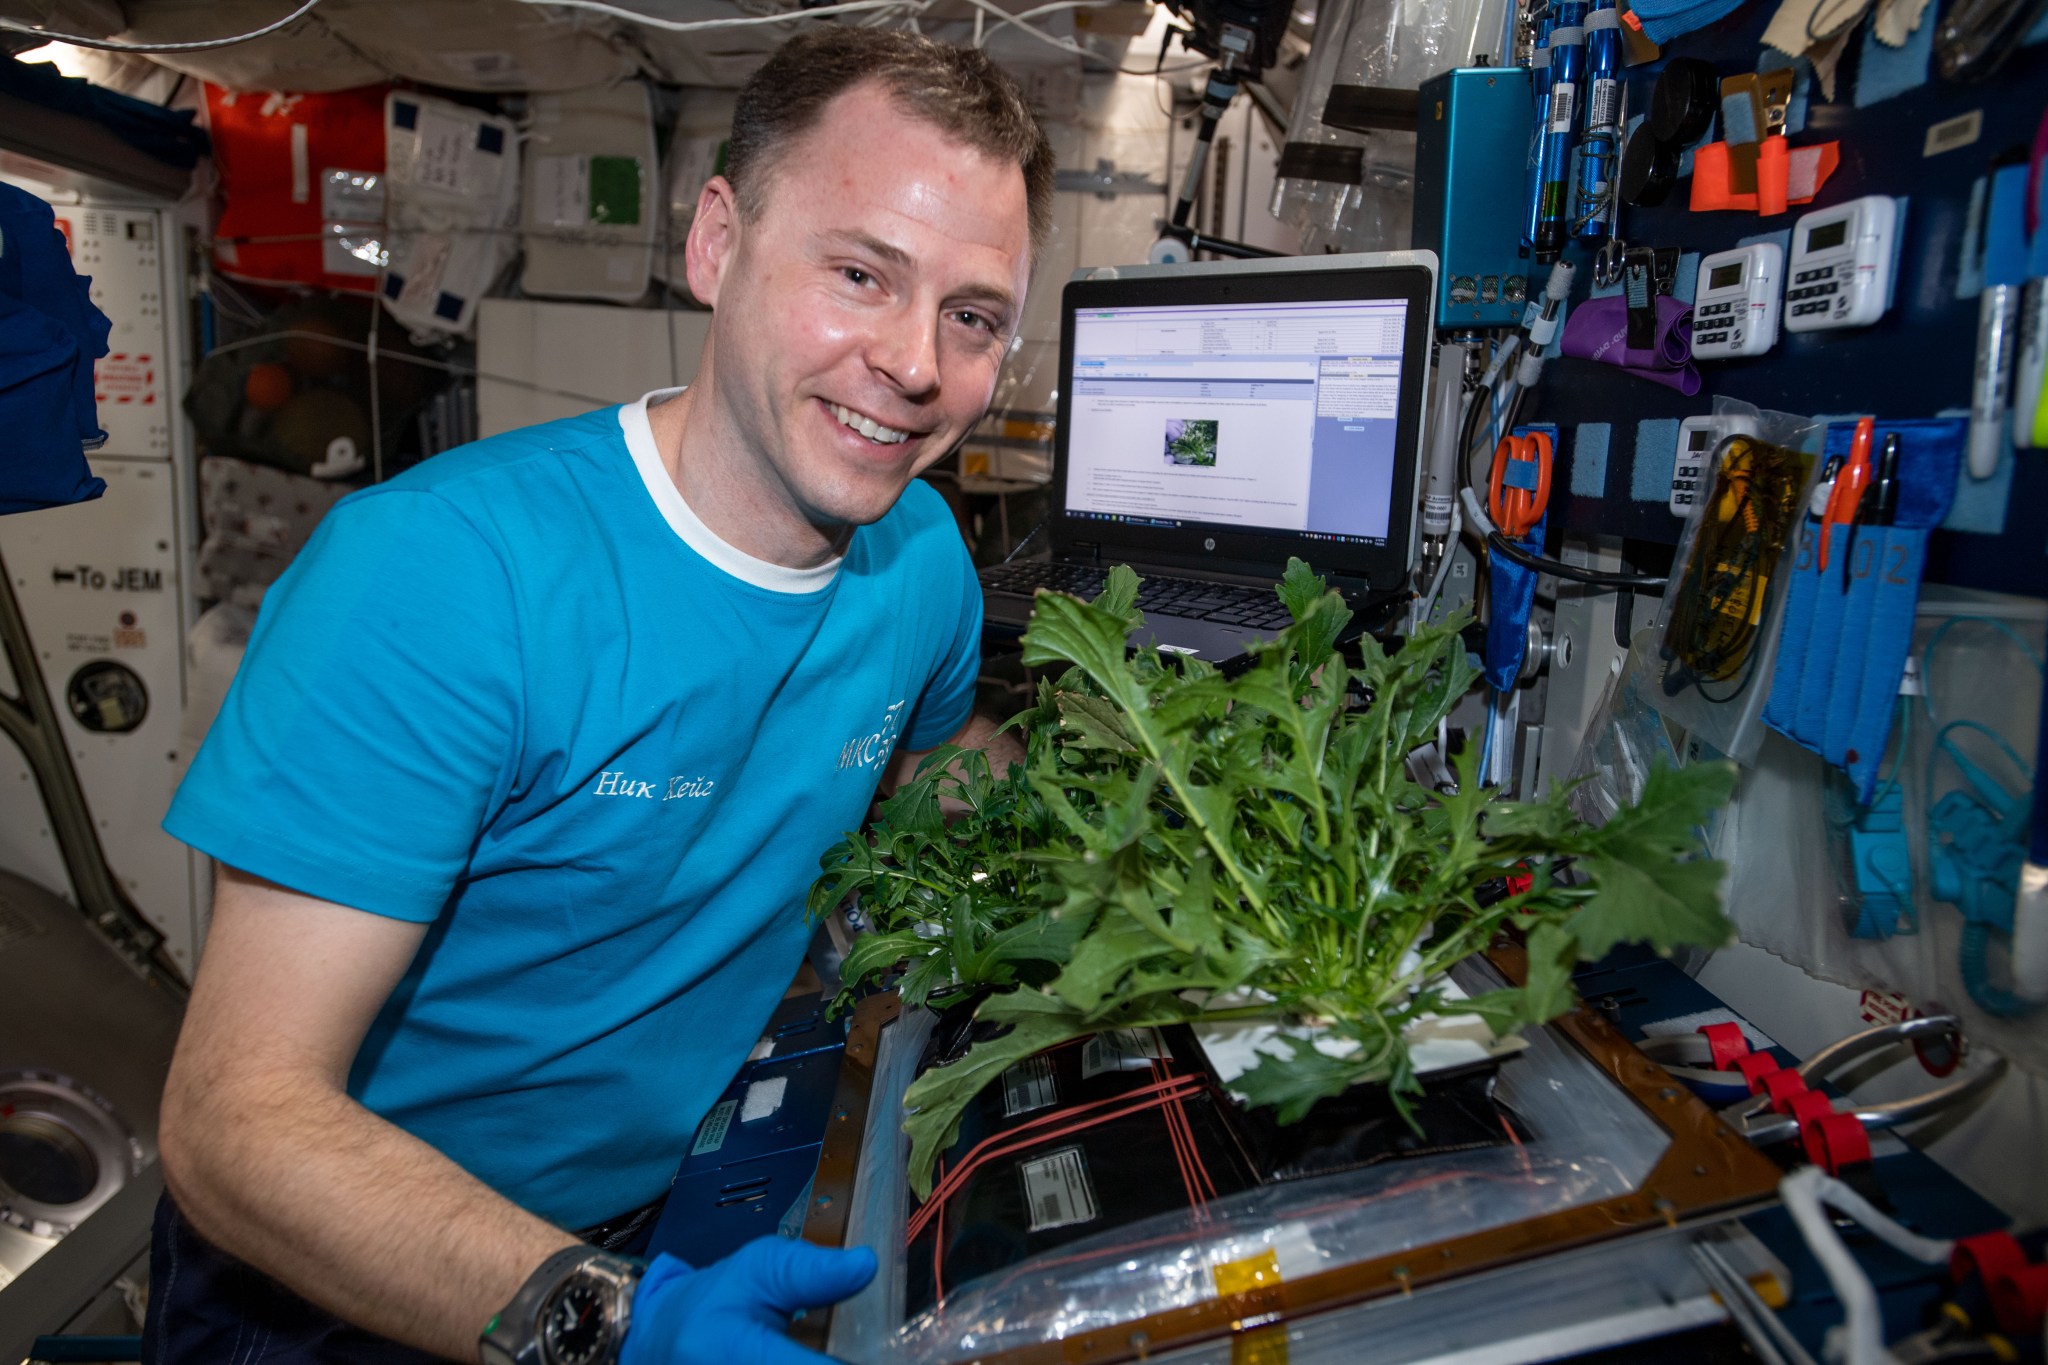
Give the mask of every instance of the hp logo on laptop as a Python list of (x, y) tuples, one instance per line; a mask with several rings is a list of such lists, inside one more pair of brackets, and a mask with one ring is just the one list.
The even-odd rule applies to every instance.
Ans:
[(1205, 538), (1203, 543), (1205, 551), (1214, 551), (1217, 546), (1213, 538)]

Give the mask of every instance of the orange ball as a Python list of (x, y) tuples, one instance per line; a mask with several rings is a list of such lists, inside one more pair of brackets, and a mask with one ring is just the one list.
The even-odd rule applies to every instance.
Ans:
[(244, 397), (250, 406), (263, 410), (274, 410), (280, 408), (292, 397), (295, 387), (291, 373), (285, 366), (271, 362), (261, 362), (252, 366), (245, 380)]

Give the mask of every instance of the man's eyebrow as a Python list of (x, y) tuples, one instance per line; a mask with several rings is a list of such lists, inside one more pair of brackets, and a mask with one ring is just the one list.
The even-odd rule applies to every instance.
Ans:
[[(854, 230), (835, 230), (825, 234), (827, 239), (839, 244), (856, 248), (898, 268), (913, 268), (916, 261), (901, 248), (865, 233)], [(983, 284), (970, 284), (954, 292), (953, 297), (968, 301), (984, 303), (1007, 313), (1016, 311), (1016, 299), (1010, 292), (998, 286)]]

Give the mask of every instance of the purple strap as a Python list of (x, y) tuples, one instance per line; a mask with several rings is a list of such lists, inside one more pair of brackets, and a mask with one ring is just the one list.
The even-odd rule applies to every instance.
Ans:
[(1637, 350), (1626, 346), (1627, 304), (1621, 296), (1597, 297), (1570, 310), (1560, 342), (1562, 354), (1616, 365), (1633, 374), (1672, 388), (1689, 397), (1699, 392), (1701, 385), (1699, 370), (1691, 362), (1692, 307), (1687, 303), (1665, 295), (1655, 298), (1657, 325), (1653, 347)]

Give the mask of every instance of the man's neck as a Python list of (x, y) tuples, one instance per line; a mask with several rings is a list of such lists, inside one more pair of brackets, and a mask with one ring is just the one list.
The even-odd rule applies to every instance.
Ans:
[(749, 462), (737, 454), (739, 437), (720, 421), (705, 382), (710, 376), (700, 373), (698, 381), (680, 394), (648, 409), (649, 428), (663, 465), (685, 503), (701, 522), (725, 543), (757, 559), (792, 569), (812, 569), (843, 555), (852, 527), (821, 528), (808, 521), (797, 509), (748, 478)]

